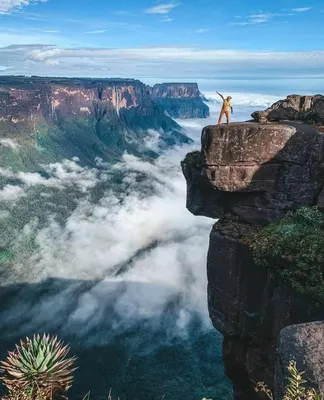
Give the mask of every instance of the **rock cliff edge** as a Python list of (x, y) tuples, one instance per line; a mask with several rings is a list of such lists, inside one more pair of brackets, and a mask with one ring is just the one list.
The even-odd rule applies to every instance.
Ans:
[[(286, 338), (282, 332), (278, 359), (276, 363), (276, 348), (280, 331), (284, 328), (294, 324), (324, 320), (324, 308), (289, 289), (270, 277), (268, 271), (257, 266), (248, 247), (241, 239), (253, 229), (281, 219), (287, 212), (303, 206), (322, 206), (324, 179), (324, 137), (315, 127), (299, 122), (289, 122), (285, 124), (237, 123), (203, 128), (200, 151), (189, 153), (181, 164), (187, 183), (187, 208), (194, 214), (218, 219), (211, 231), (207, 263), (208, 287), (208, 302), (210, 317), (215, 328), (224, 335), (223, 352), (226, 371), (233, 382), (236, 398), (252, 400), (256, 395), (253, 389), (255, 382), (264, 381), (273, 388), (275, 364), (280, 371), (284, 357), (281, 350)], [(319, 371), (309, 374), (311, 383), (318, 387), (324, 383), (318, 379)], [(298, 366), (303, 370), (306, 364), (303, 356)], [(319, 337), (324, 331), (321, 323), (321, 329), (317, 330)], [(282, 382), (278, 374), (278, 392)]]

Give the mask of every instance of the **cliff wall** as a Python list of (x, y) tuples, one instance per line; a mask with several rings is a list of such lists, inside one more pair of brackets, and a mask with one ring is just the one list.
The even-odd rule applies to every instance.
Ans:
[(165, 83), (161, 84), (156, 84), (152, 89), (152, 97), (154, 102), (165, 109), (168, 114), (173, 118), (207, 118), (209, 115), (209, 107), (203, 102), (201, 94), (196, 83)]
[(211, 232), (207, 262), (209, 314), (214, 326), (224, 335), (223, 350), (226, 372), (233, 382), (236, 399), (250, 399), (256, 396), (253, 389), (255, 382), (264, 381), (273, 388), (276, 343), (280, 331), (289, 325), (324, 319), (324, 307), (306, 297), (301, 296), (271, 277), (267, 270), (256, 265), (249, 248), (243, 239), (254, 229), (280, 219), (289, 211), (305, 205), (311, 206), (318, 205), (324, 183), (324, 137), (317, 129), (301, 123), (277, 124), (238, 123), (230, 125), (208, 126), (203, 130), (201, 152), (189, 153), (181, 165), (187, 182), (187, 208), (194, 214), (218, 219)]
[(190, 142), (190, 139), (183, 134), (179, 125), (165, 114), (163, 110), (154, 103), (146, 86), (138, 80), (106, 79), (101, 80), (91, 79), (77, 79), (26, 77), (0, 77), (0, 138), (13, 141), (18, 145), (15, 155), (11, 150), (0, 145), (1, 156), (0, 166), (4, 163), (13, 167), (24, 169), (35, 169), (40, 163), (78, 156), (83, 164), (92, 165), (96, 157), (100, 157), (106, 161), (114, 162), (126, 151), (133, 154), (150, 157), (155, 155), (145, 144), (150, 129), (160, 133), (160, 148)]

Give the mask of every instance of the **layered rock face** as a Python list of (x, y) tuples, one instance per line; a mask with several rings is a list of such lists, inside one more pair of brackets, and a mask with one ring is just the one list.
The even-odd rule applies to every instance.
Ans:
[[(19, 145), (29, 146), (29, 160), (35, 159), (35, 166), (41, 161), (48, 161), (77, 156), (85, 164), (93, 164), (95, 158), (100, 157), (107, 161), (116, 160), (125, 150), (136, 155), (153, 155), (144, 144), (148, 129), (152, 129), (160, 132), (161, 142), (165, 146), (189, 142), (189, 138), (182, 134), (179, 125), (165, 114), (162, 109), (153, 102), (145, 85), (136, 80), (106, 79), (102, 80), (88, 79), (76, 79), (25, 77), (0, 77), (0, 138), (14, 141)], [(4, 153), (2, 159), (6, 160), (7, 166), (12, 157)]]
[(324, 137), (314, 128), (300, 123), (278, 124), (239, 123), (230, 125), (210, 126), (203, 129), (201, 152), (189, 153), (181, 165), (187, 182), (187, 208), (194, 214), (219, 219), (211, 231), (207, 263), (209, 313), (215, 328), (224, 335), (223, 352), (226, 371), (233, 382), (236, 398), (252, 400), (255, 396), (253, 388), (255, 382), (264, 381), (273, 386), (275, 348), (278, 336), (282, 328), (293, 324), (324, 319), (324, 308), (312, 303), (309, 299), (303, 298), (270, 278), (266, 270), (255, 265), (251, 252), (242, 238), (254, 228), (282, 218), (286, 212), (305, 205), (312, 206), (318, 204), (324, 184)]
[(258, 111), (253, 113), (252, 116), (257, 122), (271, 122), (287, 120), (296, 121), (303, 121), (309, 123), (324, 124), (324, 96), (320, 95), (310, 96), (290, 95), (284, 100), (280, 100), (264, 111)]
[(152, 89), (152, 97), (155, 103), (163, 107), (172, 118), (207, 118), (209, 115), (209, 107), (203, 102), (201, 94), (196, 83), (164, 83), (162, 84), (156, 84)]
[(121, 109), (129, 109), (133, 107), (142, 106), (147, 98), (145, 91), (145, 87), (139, 81), (131, 80), (107, 80), (99, 81), (88, 79), (68, 79), (52, 78), (0, 77), (0, 96), (1, 102), (0, 115), (1, 121), (10, 120), (15, 123), (24, 122), (29, 120), (36, 121), (43, 117), (78, 116), (86, 116), (95, 112), (96, 105), (95, 102), (101, 101), (109, 103), (115, 109), (117, 114)]

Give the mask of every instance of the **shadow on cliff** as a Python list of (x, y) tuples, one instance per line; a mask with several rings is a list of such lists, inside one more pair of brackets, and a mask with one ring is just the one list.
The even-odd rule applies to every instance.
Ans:
[(71, 346), (70, 354), (77, 356), (78, 369), (75, 373), (75, 382), (70, 392), (71, 398), (80, 400), (91, 389), (91, 399), (106, 399), (111, 387), (114, 394), (127, 399), (180, 399), (184, 397), (194, 400), (205, 396), (228, 399), (232, 398), (230, 384), (224, 376), (222, 357), (220, 350), (221, 337), (218, 333), (204, 327), (200, 316), (192, 313), (191, 320), (183, 329), (179, 328), (181, 296), (170, 296), (170, 300), (161, 307), (157, 304), (156, 315), (146, 315), (144, 310), (127, 310), (120, 299), (127, 291), (140, 297), (151, 292), (151, 300), (169, 288), (161, 284), (126, 281), (121, 282), (73, 280), (53, 278), (36, 283), (25, 283), (2, 286), (0, 290), (0, 360), (5, 359), (8, 350), (14, 350), (14, 344), (27, 335), (46, 332), (58, 336)]

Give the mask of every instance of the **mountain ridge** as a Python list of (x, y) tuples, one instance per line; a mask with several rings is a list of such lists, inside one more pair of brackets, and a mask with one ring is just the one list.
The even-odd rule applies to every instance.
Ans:
[[(155, 158), (159, 152), (171, 146), (192, 142), (176, 122), (166, 114), (164, 109), (154, 103), (146, 85), (138, 80), (116, 78), (99, 79), (93, 78), (69, 78), (10, 76), (0, 76), (0, 150), (2, 154), (0, 166), (10, 166), (15, 169), (34, 170), (42, 163), (59, 161), (65, 158), (78, 157), (82, 165), (94, 165), (94, 158), (99, 157), (108, 162), (116, 162), (124, 152), (148, 158)], [(146, 142), (150, 137), (150, 132), (158, 137), (155, 149), (148, 147)]]

